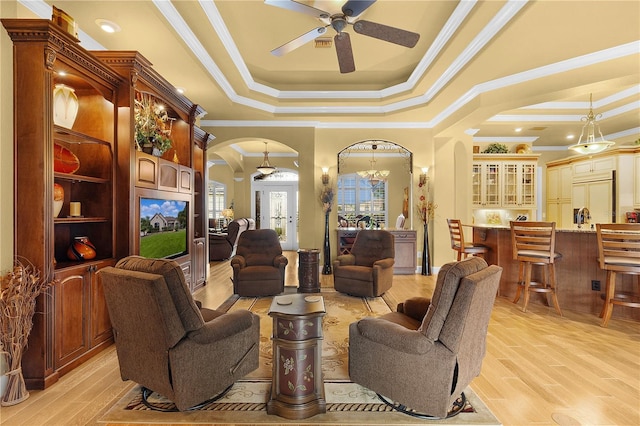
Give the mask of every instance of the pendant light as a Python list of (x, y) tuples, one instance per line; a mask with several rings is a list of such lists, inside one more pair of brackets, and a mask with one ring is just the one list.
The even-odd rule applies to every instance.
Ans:
[(363, 170), (356, 172), (360, 177), (368, 179), (370, 183), (373, 187), (377, 186), (380, 182), (385, 181), (388, 176), (389, 176), (390, 172), (389, 170), (379, 170), (375, 169), (375, 162), (376, 164), (375, 155), (375, 150), (377, 150), (377, 145), (373, 143), (372, 148), (372, 158), (370, 161), (371, 168), (368, 170)]
[[(587, 116), (581, 118), (581, 121), (586, 121), (586, 123), (583, 127), (580, 137), (577, 143), (568, 147), (570, 149), (582, 154), (591, 154), (600, 152), (614, 145), (615, 142), (605, 140), (600, 130), (596, 120), (602, 116), (602, 114), (594, 115), (592, 108), (592, 94), (590, 94), (590, 108)], [(600, 139), (596, 141), (595, 136), (596, 129), (600, 137)], [(584, 134), (586, 129), (586, 137), (585, 141), (582, 141)]]
[(262, 163), (261, 165), (257, 167), (257, 170), (264, 175), (268, 175), (272, 173), (277, 169), (269, 163), (267, 146), (267, 142), (264, 142), (265, 144), (264, 158)]

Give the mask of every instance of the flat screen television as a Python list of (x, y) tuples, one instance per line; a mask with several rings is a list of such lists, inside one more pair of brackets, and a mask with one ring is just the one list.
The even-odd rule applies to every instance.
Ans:
[(139, 255), (148, 258), (176, 258), (188, 253), (188, 202), (179, 200), (140, 197), (140, 228)]

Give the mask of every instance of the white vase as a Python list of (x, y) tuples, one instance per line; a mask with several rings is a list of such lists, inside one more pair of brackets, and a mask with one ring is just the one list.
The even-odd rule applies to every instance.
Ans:
[(79, 103), (76, 95), (74, 89), (63, 84), (56, 84), (54, 89), (53, 96), (54, 124), (71, 129), (73, 125), (77, 115)]
[(0, 351), (0, 399), (4, 394), (6, 389), (8, 378), (6, 374), (9, 370), (8, 361), (8, 353)]

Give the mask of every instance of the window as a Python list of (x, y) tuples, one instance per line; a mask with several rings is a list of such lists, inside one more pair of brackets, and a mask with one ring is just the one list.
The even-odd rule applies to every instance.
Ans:
[(222, 218), (222, 210), (226, 208), (226, 185), (215, 181), (209, 181), (208, 198), (208, 217), (211, 219), (218, 219)]
[(349, 222), (349, 226), (356, 226), (356, 223), (359, 218), (370, 216), (372, 225), (387, 225), (387, 181), (382, 181), (377, 185), (373, 186), (367, 178), (363, 178), (354, 173), (354, 174), (339, 175), (337, 186), (337, 213)]

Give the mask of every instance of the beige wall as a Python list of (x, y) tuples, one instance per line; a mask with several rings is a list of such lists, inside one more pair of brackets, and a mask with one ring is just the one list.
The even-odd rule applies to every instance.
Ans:
[[(13, 99), (12, 42), (3, 27), (0, 31), (0, 198), (1, 202), (0, 211), (0, 272), (5, 271), (11, 267), (13, 256), (13, 124)], [(0, 17), (16, 17), (16, 2), (2, 0), (0, 4)]]
[[(324, 215), (319, 200), (322, 188), (321, 177), (323, 167), (328, 167), (331, 183), (335, 185), (337, 174), (337, 156), (338, 152), (355, 143), (372, 139), (386, 140), (400, 145), (413, 152), (413, 176), (401, 167), (393, 167), (391, 180), (392, 186), (389, 198), (389, 226), (393, 226), (397, 215), (401, 212), (404, 187), (409, 187), (411, 192), (416, 186), (421, 167), (428, 166), (433, 167), (435, 160), (431, 131), (423, 129), (330, 129), (267, 127), (223, 127), (204, 129), (216, 136), (212, 151), (224, 153), (229, 144), (252, 138), (286, 145), (298, 152), (300, 207), (300, 247), (309, 247), (322, 248), (324, 239)], [(243, 180), (234, 184), (234, 199), (237, 213), (244, 215), (250, 214), (250, 197), (251, 174), (255, 172), (255, 168), (263, 159), (259, 157), (245, 158), (242, 163), (233, 161), (231, 167), (235, 176), (242, 176)], [(330, 235), (332, 256), (336, 256), (336, 242), (337, 214), (334, 208), (330, 215)], [(442, 236), (438, 235), (441, 231), (436, 228), (435, 242), (435, 251), (442, 251), (439, 241), (445, 241), (447, 261), (449, 260), (448, 231)], [(279, 167), (291, 168), (292, 159), (288, 158), (270, 156), (271, 163)], [(437, 222), (448, 215), (447, 206), (447, 201), (437, 213)], [(445, 168), (441, 168), (441, 175), (448, 186), (453, 184)], [(409, 225), (415, 212), (415, 202), (409, 205)], [(413, 219), (413, 229), (422, 230), (421, 222)], [(383, 168), (385, 159), (377, 157), (379, 168)], [(440, 192), (443, 196), (452, 193), (448, 188)], [(422, 246), (422, 233), (418, 232), (420, 250)], [(215, 175), (211, 173), (210, 178), (216, 180)]]

